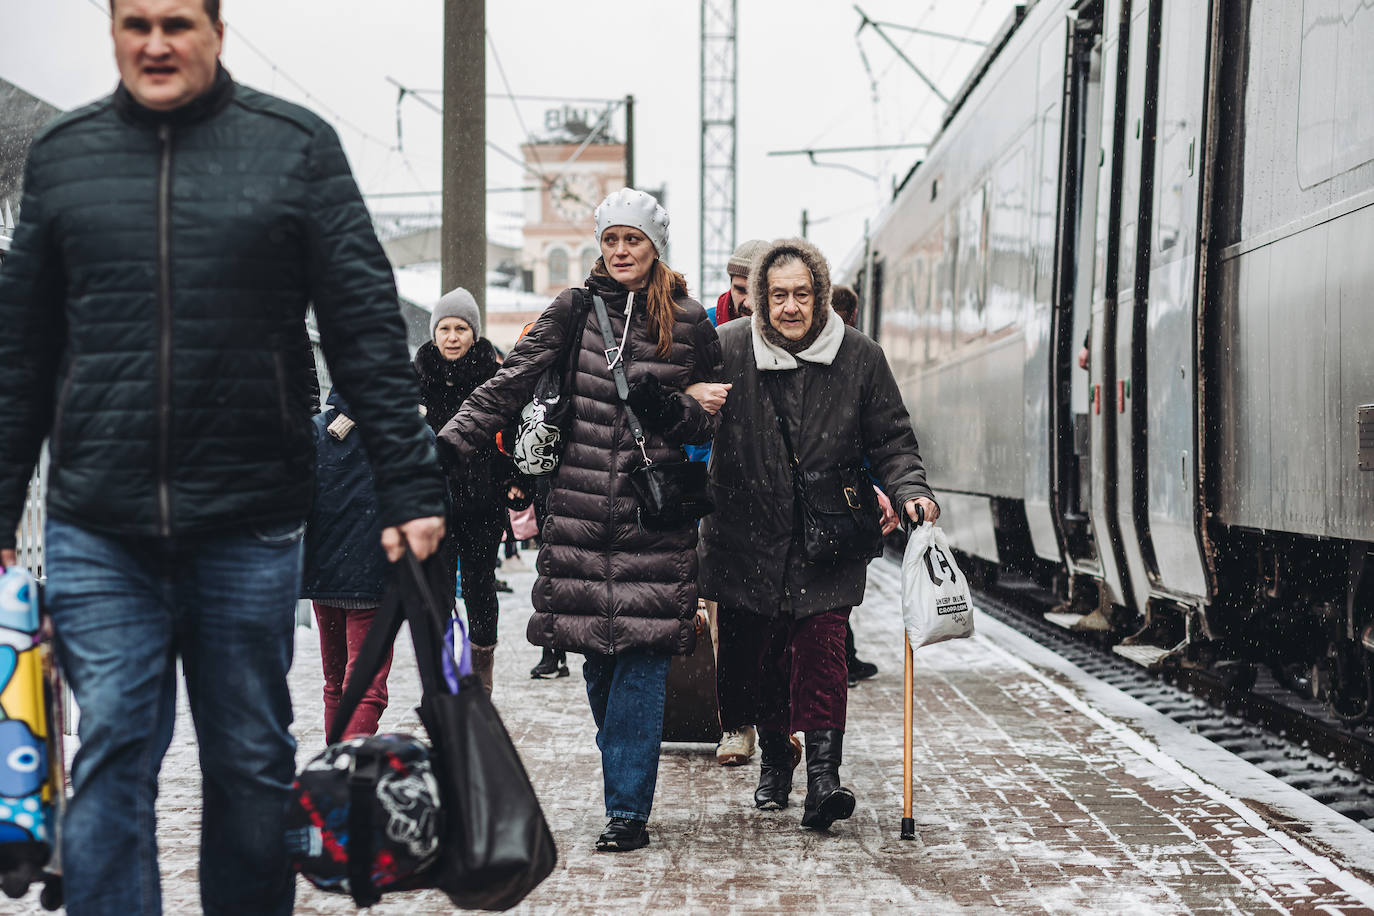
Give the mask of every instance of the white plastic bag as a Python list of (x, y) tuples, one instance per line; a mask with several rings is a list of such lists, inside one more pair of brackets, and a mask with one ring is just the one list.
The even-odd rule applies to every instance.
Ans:
[(970, 637), (974, 633), (973, 608), (967, 580), (959, 569), (943, 531), (930, 522), (925, 522), (910, 533), (902, 564), (902, 609), (905, 628), (913, 649), (947, 640)]

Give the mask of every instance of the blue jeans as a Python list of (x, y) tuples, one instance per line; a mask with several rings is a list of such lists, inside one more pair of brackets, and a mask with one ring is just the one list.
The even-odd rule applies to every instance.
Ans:
[(589, 701), (598, 730), (597, 743), (602, 759), (606, 816), (645, 821), (649, 819), (656, 784), (662, 732), (666, 680), (671, 660), (669, 656), (633, 651), (612, 656), (586, 654), (583, 670)]
[(50, 518), (46, 531), (46, 603), (56, 628), (59, 658), (80, 710), (80, 745), (72, 768), (73, 795), (63, 823), (62, 852), (68, 914), (156, 914), (162, 912), (154, 819), (158, 772), (172, 736), (176, 704), (176, 660), (180, 656), (197, 737), (203, 782), (200, 864), (201, 898), (205, 914), (290, 914), (294, 903), (294, 880), (284, 848), (284, 820), (294, 772), (295, 741), (288, 730), (292, 715), (287, 676), (292, 659), (294, 615), (301, 573), (303, 524), (280, 523), (238, 533), (175, 539), (112, 537)]

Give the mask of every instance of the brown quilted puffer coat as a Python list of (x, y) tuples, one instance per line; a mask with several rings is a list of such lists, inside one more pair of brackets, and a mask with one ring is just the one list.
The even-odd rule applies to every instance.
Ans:
[[(694, 619), (697, 601), (697, 526), (691, 523), (676, 531), (656, 532), (639, 527), (637, 503), (628, 475), (642, 463), (610, 372), (595, 312), (590, 310), (580, 332), (573, 411), (562, 460), (552, 482), (532, 598), (535, 609), (526, 633), (534, 645), (588, 653), (615, 654), (632, 648), (686, 655), (695, 645)], [(683, 458), (682, 445), (704, 443), (713, 437), (718, 420), (683, 392), (690, 383), (715, 380), (721, 365), (720, 343), (701, 304), (685, 296), (680, 298), (669, 358), (656, 356), (657, 337), (649, 329), (646, 313), (636, 300), (629, 334), (627, 376), (630, 386), (650, 372), (683, 403), (683, 418), (664, 435), (648, 433), (648, 452), (655, 461)], [(562, 292), (510, 352), (500, 373), (473, 393), (439, 435), (465, 458), (475, 453), (521, 413), (544, 370), (555, 361), (573, 310), (573, 290)], [(592, 276), (587, 285), (605, 299), (616, 335), (623, 334), (626, 289), (607, 277)]]

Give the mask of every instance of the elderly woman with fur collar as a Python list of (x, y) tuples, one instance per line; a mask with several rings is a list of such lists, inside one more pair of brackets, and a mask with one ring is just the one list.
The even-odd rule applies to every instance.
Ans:
[(702, 531), (702, 594), (719, 602), (718, 692), (723, 729), (757, 725), (762, 768), (754, 804), (765, 811), (786, 808), (792, 781), (791, 733), (804, 731), (808, 784), (801, 826), (820, 830), (853, 814), (855, 796), (839, 782), (847, 699), (845, 627), (851, 608), (863, 601), (867, 560), (857, 559), (821, 563), (807, 561), (789, 454), (803, 475), (866, 465), (887, 492), (915, 521), (919, 507), (931, 521), (940, 515), (926, 478), (909, 417), (882, 349), (832, 312), (829, 268), (819, 251), (802, 239), (776, 241), (756, 259), (749, 279), (754, 315), (719, 328), (725, 368), (721, 382), (733, 384), (714, 443), (711, 482), (716, 511), (705, 519)]

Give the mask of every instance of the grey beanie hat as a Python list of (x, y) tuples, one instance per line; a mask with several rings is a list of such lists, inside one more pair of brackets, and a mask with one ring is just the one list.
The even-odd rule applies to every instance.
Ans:
[(608, 195), (594, 211), (595, 235), (599, 245), (603, 232), (610, 227), (619, 225), (640, 229), (654, 245), (657, 255), (662, 258), (667, 248), (669, 219), (668, 213), (652, 195), (627, 187)]
[(752, 239), (742, 243), (735, 248), (727, 264), (727, 275), (732, 276), (748, 277), (753, 262), (757, 256), (770, 246), (768, 241), (760, 239)]
[(443, 296), (433, 308), (430, 323), (430, 335), (433, 340), (438, 324), (446, 318), (458, 318), (466, 322), (473, 332), (474, 339), (482, 337), (481, 319), (477, 303), (473, 295), (464, 288), (458, 287)]

